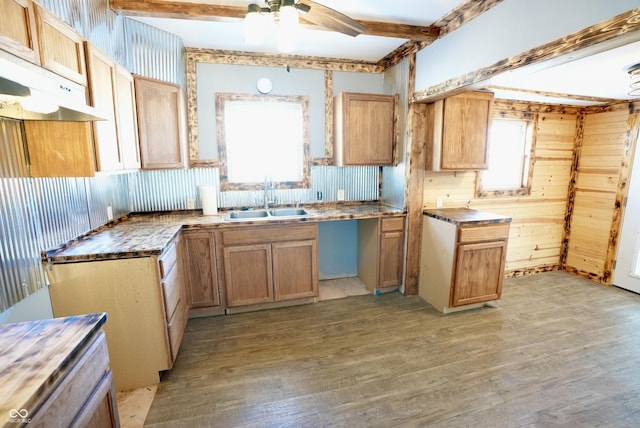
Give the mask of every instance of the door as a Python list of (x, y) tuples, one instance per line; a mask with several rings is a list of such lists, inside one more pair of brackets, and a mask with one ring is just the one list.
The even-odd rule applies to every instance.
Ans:
[(297, 241), (277, 243), (273, 243), (273, 254), (274, 296), (275, 300), (279, 301), (300, 298), (317, 296), (318, 289), (317, 266), (316, 268), (317, 253), (316, 240), (307, 240), (305, 241)]
[(228, 307), (273, 302), (272, 260), (271, 244), (250, 245), (224, 247), (224, 258), (227, 299)]
[(489, 241), (491, 242), (458, 244), (457, 256), (455, 264), (455, 277), (450, 301), (452, 307), (460, 306), (488, 301), (497, 300), (501, 297), (506, 247), (506, 241)]
[(637, 146), (637, 142), (629, 185), (628, 196), (620, 235), (615, 268), (613, 274), (613, 284), (636, 293), (640, 293), (640, 181), (640, 151)]

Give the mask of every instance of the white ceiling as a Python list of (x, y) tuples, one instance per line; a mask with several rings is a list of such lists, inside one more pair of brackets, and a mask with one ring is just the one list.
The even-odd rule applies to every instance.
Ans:
[[(581, 58), (569, 61), (561, 65), (524, 68), (492, 79), (491, 86), (518, 88), (546, 93), (598, 97), (608, 99), (629, 99), (629, 78), (624, 68), (640, 61), (640, 42)], [(421, 26), (430, 26), (466, 1), (463, 0), (314, 0), (355, 19)], [(375, 62), (405, 43), (406, 39), (361, 35), (353, 37), (330, 31), (302, 27), (296, 43), (295, 55), (357, 60)], [(135, 17), (143, 22), (179, 36), (187, 47), (270, 53), (278, 53), (274, 37), (268, 38), (263, 46), (250, 46), (243, 44), (243, 30), (242, 21), (228, 22)], [(597, 100), (582, 100), (564, 96), (553, 97), (527, 92), (517, 92), (493, 89), (498, 98), (580, 105), (598, 104)], [(201, 0), (198, 2), (245, 7), (252, 2), (262, 5), (261, 0)]]

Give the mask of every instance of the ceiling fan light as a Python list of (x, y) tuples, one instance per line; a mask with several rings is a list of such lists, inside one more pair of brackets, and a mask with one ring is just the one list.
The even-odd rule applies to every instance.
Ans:
[[(249, 11), (245, 17), (243, 25), (243, 39), (245, 44), (260, 44), (264, 41), (266, 26), (265, 19), (260, 12), (260, 7), (254, 4), (249, 4)], [(252, 10), (252, 6), (258, 7), (258, 11)]]
[(293, 3), (290, 4), (285, 0), (279, 10), (279, 25), (284, 31), (289, 32), (293, 36), (297, 30), (299, 26), (299, 18), (298, 11)]

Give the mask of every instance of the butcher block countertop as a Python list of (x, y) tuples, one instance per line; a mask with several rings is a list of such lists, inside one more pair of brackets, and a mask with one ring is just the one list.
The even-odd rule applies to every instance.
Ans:
[(459, 226), (472, 224), (477, 225), (501, 223), (507, 223), (513, 220), (509, 217), (497, 214), (465, 208), (439, 208), (437, 209), (427, 209), (423, 210), (424, 215), (444, 221), (455, 224)]
[(332, 204), (304, 207), (311, 215), (298, 218), (278, 218), (231, 221), (225, 220), (226, 211), (219, 211), (218, 215), (204, 216), (201, 210), (183, 211), (167, 213), (139, 213), (129, 215), (103, 226), (61, 246), (42, 252), (42, 258), (45, 263), (66, 263), (84, 261), (108, 260), (159, 255), (182, 229), (197, 230), (209, 230), (217, 228), (240, 227), (254, 225), (276, 225), (383, 217), (390, 216), (405, 216), (404, 210), (377, 203), (354, 204)]
[(106, 321), (107, 315), (103, 313), (12, 324), (0, 325), (0, 398), (0, 426), (11, 419), (28, 417), (36, 412), (49, 392), (61, 379), (74, 359), (92, 339), (94, 335)]

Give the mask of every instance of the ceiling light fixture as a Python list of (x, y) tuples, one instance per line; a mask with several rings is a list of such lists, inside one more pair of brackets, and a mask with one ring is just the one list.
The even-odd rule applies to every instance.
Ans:
[(633, 96), (640, 96), (640, 62), (635, 64), (627, 67), (626, 70), (629, 75), (631, 80), (630, 87), (631, 88), (628, 95)]
[(274, 27), (277, 35), (278, 47), (279, 50), (286, 53), (292, 52), (295, 48), (295, 41), (297, 36), (299, 25), (299, 12), (307, 13), (311, 7), (305, 4), (297, 3), (293, 0), (264, 0), (268, 7), (261, 7), (255, 3), (249, 4), (247, 14), (244, 21), (244, 42), (248, 44), (260, 44), (264, 42), (267, 33)]

